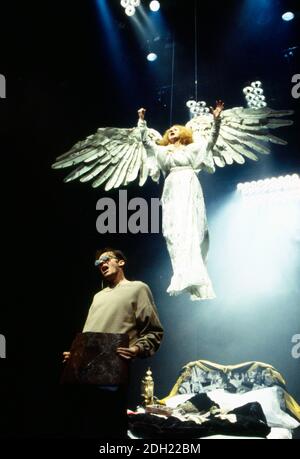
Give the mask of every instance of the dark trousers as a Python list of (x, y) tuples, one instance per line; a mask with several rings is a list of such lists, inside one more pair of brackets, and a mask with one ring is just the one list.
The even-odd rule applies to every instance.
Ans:
[(62, 423), (60, 430), (62, 436), (70, 437), (93, 438), (117, 438), (126, 438), (127, 432), (127, 385), (115, 387), (110, 390), (106, 387), (95, 385), (76, 385), (62, 385), (63, 410)]

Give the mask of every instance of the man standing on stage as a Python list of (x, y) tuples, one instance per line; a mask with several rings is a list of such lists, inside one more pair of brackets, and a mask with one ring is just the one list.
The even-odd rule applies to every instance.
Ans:
[[(130, 281), (125, 278), (124, 269), (126, 258), (120, 250), (107, 248), (97, 252), (95, 264), (98, 268), (107, 286), (95, 295), (83, 329), (83, 333), (94, 333), (127, 334), (129, 342), (128, 348), (119, 346), (116, 351), (119, 356), (127, 361), (137, 357), (150, 357), (158, 350), (163, 336), (163, 329), (159, 319), (157, 310), (149, 287), (141, 281)], [(126, 435), (126, 417), (127, 385), (114, 385), (106, 386), (87, 384), (80, 387), (80, 392), (84, 393), (80, 400), (81, 410), (78, 435), (102, 437), (121, 437)], [(64, 352), (64, 361), (68, 361), (70, 357), (70, 352)]]

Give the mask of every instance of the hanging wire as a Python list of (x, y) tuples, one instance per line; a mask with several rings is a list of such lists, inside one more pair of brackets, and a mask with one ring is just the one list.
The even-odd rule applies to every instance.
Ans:
[(173, 109), (174, 89), (174, 80), (175, 60), (175, 39), (173, 34), (172, 53), (172, 63), (171, 78), (171, 82), (170, 101), (170, 109), (169, 124), (171, 127), (173, 120)]
[(198, 33), (197, 14), (197, 0), (194, 0), (194, 25), (195, 43), (194, 48), (195, 52), (194, 56), (195, 66), (194, 80), (195, 88), (195, 101), (199, 100), (198, 99), (198, 36), (197, 38)]

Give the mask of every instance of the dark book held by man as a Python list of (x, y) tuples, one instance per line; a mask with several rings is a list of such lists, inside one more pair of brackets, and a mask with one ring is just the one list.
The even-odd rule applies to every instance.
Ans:
[(129, 347), (129, 339), (127, 334), (85, 332), (85, 333), (78, 333), (72, 344), (70, 351), (71, 354), (62, 374), (61, 383), (66, 384), (86, 384), (115, 385), (126, 384), (128, 380), (128, 362), (115, 352), (118, 347)]

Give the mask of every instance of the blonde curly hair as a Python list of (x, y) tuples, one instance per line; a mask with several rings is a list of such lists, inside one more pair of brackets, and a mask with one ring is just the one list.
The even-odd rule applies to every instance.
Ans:
[[(182, 125), (175, 125), (171, 127), (175, 127), (179, 128), (179, 139), (181, 144), (186, 145), (193, 143), (193, 134), (191, 129), (186, 127)], [(158, 144), (159, 145), (166, 146), (170, 144), (170, 142), (168, 138), (169, 132), (171, 128), (167, 129), (169, 130), (166, 130), (161, 140), (157, 142)]]

